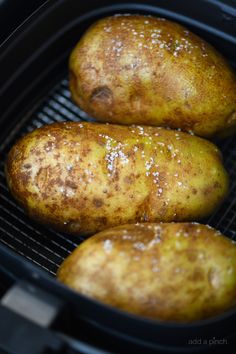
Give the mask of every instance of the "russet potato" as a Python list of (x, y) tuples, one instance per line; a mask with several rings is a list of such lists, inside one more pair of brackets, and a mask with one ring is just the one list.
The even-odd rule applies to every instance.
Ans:
[(162, 128), (142, 126), (124, 126), (89, 123), (78, 123), (68, 122), (48, 125), (27, 134), (13, 146), (8, 156), (6, 167), (6, 175), (11, 192), (31, 217), (43, 223), (72, 234), (93, 233), (116, 225), (146, 221), (154, 222), (195, 220), (207, 216), (215, 210), (226, 196), (228, 189), (228, 177), (222, 163), (221, 154), (215, 145), (201, 138), (186, 133), (173, 131)]
[(164, 19), (147, 16), (129, 15), (127, 16), (112, 16), (99, 20), (89, 28), (81, 38), (71, 54), (69, 63), (70, 73), (70, 86), (73, 99), (81, 108), (99, 121), (123, 124), (138, 124), (171, 127), (193, 132), (200, 136), (209, 137), (216, 135), (224, 135), (236, 131), (236, 76), (223, 57), (209, 44), (179, 24)]
[(234, 243), (215, 230), (203, 225), (192, 223), (151, 224), (126, 225), (103, 231), (83, 242), (62, 264), (58, 271), (57, 276), (60, 281), (77, 291), (83, 294), (123, 310), (139, 315), (162, 320), (187, 322), (207, 318), (220, 313), (236, 305), (236, 247)]

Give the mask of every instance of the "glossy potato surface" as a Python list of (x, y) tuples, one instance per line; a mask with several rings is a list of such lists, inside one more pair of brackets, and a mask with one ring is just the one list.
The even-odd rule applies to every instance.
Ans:
[(215, 145), (203, 139), (184, 133), (160, 128), (136, 126), (131, 127), (114, 125), (69, 122), (47, 125), (30, 133), (17, 142), (10, 151), (6, 166), (6, 175), (11, 192), (32, 218), (71, 234), (94, 233), (109, 227), (126, 223), (167, 221), (195, 220), (208, 215), (215, 210), (225, 197), (228, 189), (228, 176), (222, 164), (221, 154)]
[(70, 87), (74, 101), (85, 111), (98, 120), (105, 122), (124, 124), (139, 124), (180, 128), (186, 131), (190, 130), (201, 136), (208, 137), (233, 133), (236, 129), (236, 76), (223, 57), (210, 45), (177, 23), (158, 18), (146, 16), (131, 15), (129, 16), (113, 16), (99, 20), (86, 31), (72, 52), (69, 65), (70, 69)]
[(106, 230), (93, 236), (80, 245), (63, 263), (59, 269), (57, 276), (60, 281), (79, 292), (113, 306), (140, 315), (152, 318), (173, 321), (191, 321), (206, 318), (219, 313), (235, 305), (236, 301), (236, 246), (228, 239), (215, 230), (204, 225), (187, 223), (151, 224), (143, 224), (119, 226), (113, 229)]

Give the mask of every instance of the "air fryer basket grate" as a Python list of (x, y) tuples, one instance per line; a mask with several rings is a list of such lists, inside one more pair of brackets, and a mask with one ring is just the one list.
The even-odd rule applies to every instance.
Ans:
[[(32, 113), (29, 116), (23, 126), (16, 126), (11, 135), (1, 142), (0, 150), (2, 158), (0, 164), (0, 194), (1, 198), (0, 207), (0, 241), (22, 256), (33, 262), (54, 276), (58, 267), (63, 260), (83, 239), (82, 237), (72, 237), (41, 226), (30, 220), (10, 194), (7, 187), (4, 171), (4, 163), (7, 153), (16, 140), (21, 136), (43, 125), (67, 120), (71, 121), (92, 120), (88, 116), (77, 107), (71, 100), (67, 79), (63, 79), (60, 83), (55, 86)], [(224, 161), (226, 168), (230, 175), (231, 185), (229, 195), (227, 199), (217, 212), (204, 222), (218, 229), (223, 233), (232, 239), (236, 238), (236, 139), (233, 137), (222, 142), (220, 146), (223, 153)]]

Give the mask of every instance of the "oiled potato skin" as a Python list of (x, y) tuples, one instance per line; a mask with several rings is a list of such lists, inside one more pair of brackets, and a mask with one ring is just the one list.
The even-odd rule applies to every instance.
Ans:
[(217, 314), (235, 305), (236, 301), (236, 246), (228, 239), (215, 230), (204, 225), (187, 223), (151, 224), (142, 224), (121, 226), (98, 233), (81, 244), (62, 264), (58, 271), (57, 276), (60, 281), (79, 292), (108, 304), (135, 314), (170, 321), (191, 321), (206, 318)]
[(124, 124), (140, 124), (178, 128), (186, 131), (191, 130), (198, 135), (206, 137), (231, 133), (236, 130), (236, 76), (224, 59), (213, 47), (180, 25), (166, 20), (145, 16), (132, 15), (128, 16), (115, 16), (102, 19), (92, 25), (82, 37), (71, 54), (69, 65), (71, 74), (70, 85), (73, 98), (82, 109), (99, 120), (105, 122)]
[(201, 138), (161, 128), (136, 126), (132, 127), (91, 123), (76, 123), (68, 122), (49, 125), (36, 130), (19, 140), (10, 151), (6, 166), (6, 175), (10, 189), (15, 197), (33, 218), (66, 232), (75, 234), (84, 233), (92, 233), (117, 225), (145, 221), (155, 222), (160, 221), (175, 221), (196, 220), (209, 214), (219, 205), (226, 195), (228, 187), (228, 178), (222, 164), (220, 152), (213, 144)]

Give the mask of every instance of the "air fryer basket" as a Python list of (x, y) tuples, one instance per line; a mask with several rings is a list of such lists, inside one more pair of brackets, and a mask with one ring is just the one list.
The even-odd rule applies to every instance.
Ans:
[[(71, 101), (68, 85), (67, 63), (69, 53), (85, 29), (98, 18), (114, 13), (146, 13), (169, 18), (182, 23), (216, 46), (231, 62), (235, 67), (236, 61), (234, 46), (236, 42), (232, 27), (235, 20), (236, 9), (217, 1), (198, 1), (194, 18), (190, 16), (189, 1), (166, 1), (134, 2), (126, 3), (122, 1), (110, 3), (106, 1), (95, 2), (87, 0), (85, 4), (71, 0), (49, 1), (36, 13), (3, 45), (0, 66), (2, 82), (0, 89), (0, 95), (3, 106), (0, 119), (0, 266), (13, 273), (15, 279), (26, 279), (58, 296), (71, 304), (82, 317), (119, 337), (154, 348), (159, 348), (163, 351), (179, 348), (180, 352), (194, 352), (204, 350), (203, 345), (188, 346), (188, 339), (232, 336), (235, 330), (236, 318), (236, 311), (232, 310), (215, 318), (194, 323), (190, 325), (150, 321), (126, 314), (76, 294), (55, 281), (54, 277), (58, 267), (76, 246), (83, 241), (83, 237), (72, 237), (41, 226), (30, 220), (8, 191), (4, 171), (4, 162), (8, 151), (18, 138), (28, 132), (45, 124), (62, 121), (92, 120)], [(236, 239), (236, 136), (217, 143), (223, 152), (224, 162), (230, 176), (231, 184), (228, 198), (216, 213), (203, 222), (214, 227), (232, 239)], [(210, 18), (205, 17), (207, 12), (214, 15)]]

